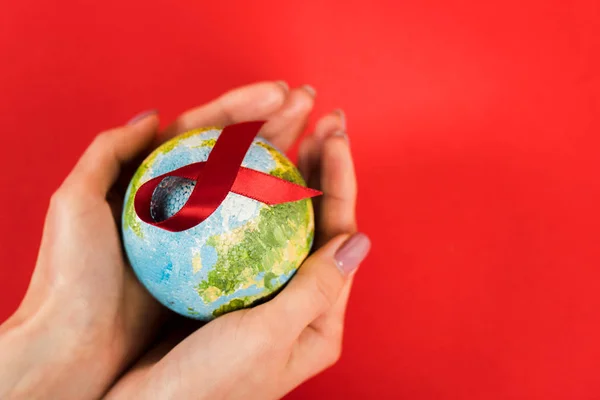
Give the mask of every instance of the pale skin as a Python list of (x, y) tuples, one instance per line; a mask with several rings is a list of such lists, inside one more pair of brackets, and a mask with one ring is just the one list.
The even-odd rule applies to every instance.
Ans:
[(304, 129), (313, 107), (314, 94), (310, 87), (289, 88), (281, 82), (262, 82), (235, 89), (206, 104), (183, 113), (167, 128), (159, 133), (159, 115), (154, 113), (98, 135), (50, 201), (38, 258), (29, 288), (19, 308), (0, 328), (0, 398), (27, 398), (93, 399), (105, 396), (112, 399), (148, 398), (241, 399), (276, 399), (337, 361), (341, 353), (345, 310), (355, 269), (368, 251), (368, 239), (362, 235), (360, 248), (354, 251), (354, 261), (342, 264), (336, 258), (340, 248), (357, 230), (355, 217), (356, 183), (343, 113), (337, 110), (318, 119), (313, 133), (302, 141), (299, 152), (299, 167), (311, 186), (322, 190), (324, 194), (316, 203), (316, 250), (309, 256), (286, 288), (271, 301), (256, 307), (227, 314), (204, 325), (176, 316), (157, 303), (137, 281), (123, 254), (119, 234), (119, 222), (124, 184), (144, 155), (168, 138), (197, 127), (224, 125), (250, 120), (268, 119), (260, 134), (285, 152)]

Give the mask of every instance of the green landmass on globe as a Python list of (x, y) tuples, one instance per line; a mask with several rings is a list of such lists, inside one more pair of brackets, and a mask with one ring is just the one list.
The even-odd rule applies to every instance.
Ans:
[[(200, 319), (208, 319), (264, 301), (277, 292), (290, 278), (310, 251), (313, 240), (314, 226), (312, 203), (309, 199), (269, 206), (233, 193), (221, 204), (220, 213), (216, 212), (201, 224), (189, 230), (174, 234), (146, 224), (139, 219), (134, 211), (133, 202), (136, 190), (146, 181), (173, 169), (171, 159), (185, 155), (193, 158), (188, 162), (205, 161), (209, 150), (214, 146), (220, 128), (206, 128), (181, 135), (163, 144), (144, 161), (133, 177), (126, 196), (123, 215), (123, 238), (128, 257), (138, 278), (161, 303), (181, 314)], [(306, 186), (301, 174), (285, 156), (265, 140), (255, 140), (244, 161), (247, 167), (265, 172), (294, 183)], [(176, 205), (171, 214), (181, 207), (182, 203)]]

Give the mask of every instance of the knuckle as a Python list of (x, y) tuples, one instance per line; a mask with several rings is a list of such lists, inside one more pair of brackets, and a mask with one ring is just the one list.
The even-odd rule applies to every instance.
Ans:
[(308, 286), (308, 290), (311, 300), (315, 305), (320, 310), (324, 312), (332, 307), (335, 299), (333, 297), (335, 291), (330, 281), (324, 277), (320, 276), (313, 276), (307, 281)]
[(277, 83), (272, 83), (264, 87), (263, 95), (257, 99), (257, 103), (255, 103), (255, 107), (259, 109), (266, 110), (274, 110), (280, 107), (284, 104), (286, 96), (284, 91)]
[(307, 300), (310, 304), (310, 308), (316, 310), (320, 313), (324, 312), (332, 306), (333, 302), (330, 298), (329, 291), (327, 286), (322, 280), (315, 277), (308, 277), (308, 275), (305, 279), (305, 291)]
[(63, 201), (64, 197), (63, 191), (59, 188), (53, 193), (52, 194), (50, 198), (50, 207), (53, 208), (61, 204), (64, 200)]
[(329, 326), (328, 327), (328, 335), (331, 340), (334, 341), (341, 343), (343, 336), (344, 328), (344, 324), (343, 320), (338, 318), (334, 321), (330, 322)]
[(325, 368), (328, 368), (336, 364), (340, 360), (342, 353), (342, 349), (341, 340), (335, 340), (331, 342), (329, 346), (328, 346), (323, 358)]
[(112, 133), (112, 131), (104, 131), (97, 135), (93, 140), (91, 145), (90, 146), (90, 150), (93, 151), (100, 151), (105, 149), (110, 146), (109, 145), (111, 141)]
[(86, 204), (92, 204), (88, 201), (86, 201), (86, 197), (90, 197), (81, 183), (67, 179), (67, 181), (57, 190), (51, 195), (49, 207), (48, 209), (49, 213), (56, 214), (60, 216), (71, 215), (82, 211)]
[(252, 345), (254, 350), (261, 354), (271, 348), (276, 341), (275, 335), (273, 331), (268, 324), (258, 323), (260, 321), (256, 320), (251, 323), (245, 327), (244, 335), (249, 341)]
[(278, 82), (270, 82), (267, 91), (267, 95), (271, 97), (271, 102), (279, 104), (283, 104), (289, 90), (289, 87), (286, 88), (287, 84), (283, 84)]
[(253, 336), (255, 345), (257, 349), (261, 350), (265, 350), (269, 348), (273, 345), (274, 341), (274, 335), (272, 335), (272, 331), (266, 327), (260, 327), (256, 328)]
[(313, 96), (309, 94), (306, 90), (302, 90), (299, 95), (298, 98), (297, 106), (299, 110), (300, 111), (304, 111), (304, 112), (308, 111), (312, 108), (314, 104), (314, 100)]
[(75, 203), (76, 199), (71, 190), (61, 187), (52, 194), (50, 200), (50, 207), (49, 207), (52, 212), (64, 212), (72, 209)]

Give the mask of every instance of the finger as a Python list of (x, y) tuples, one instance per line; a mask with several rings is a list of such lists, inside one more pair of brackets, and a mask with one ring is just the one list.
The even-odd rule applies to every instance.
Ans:
[(275, 141), (274, 144), (284, 152), (288, 149), (302, 132), (307, 124), (309, 115), (312, 110), (314, 103), (315, 90), (307, 84), (301, 87), (291, 90), (286, 100), (281, 109), (271, 116), (261, 131), (261, 135), (271, 141)]
[(323, 315), (319, 317), (304, 330), (298, 338), (292, 351), (288, 367), (296, 370), (295, 373), (299, 375), (308, 377), (334, 364), (339, 358), (341, 354), (342, 348), (344, 325), (344, 315), (353, 280), (353, 275), (351, 275), (346, 282), (334, 306), (327, 312)]
[(322, 151), (320, 174), (320, 184), (323, 194), (320, 199), (317, 228), (317, 245), (324, 243), (341, 233), (352, 233), (356, 231), (356, 221), (355, 212), (357, 188), (353, 162), (347, 137), (344, 133), (339, 132), (326, 138), (323, 144)]
[(320, 153), (319, 144), (316, 138), (312, 134), (303, 139), (300, 143), (298, 151), (298, 168), (307, 183), (308, 186), (316, 189), (320, 189), (319, 181), (315, 183), (312, 179), (315, 170), (318, 166), (318, 162)]
[[(161, 134), (157, 145), (179, 134), (196, 128), (210, 126), (223, 126), (244, 121), (265, 119), (281, 108), (287, 97), (288, 90), (286, 82), (261, 82), (234, 89), (222, 95), (217, 99), (206, 104), (190, 110), (183, 113), (168, 127)], [(265, 137), (276, 144), (276, 137)]]
[(97, 136), (81, 157), (73, 170), (66, 180), (64, 185), (85, 192), (86, 194), (97, 195), (104, 197), (116, 180), (123, 165), (134, 158), (148, 147), (153, 139), (159, 124), (157, 113), (153, 111), (132, 119), (128, 125), (107, 131)]
[(298, 155), (298, 167), (310, 187), (320, 189), (319, 168), (321, 156), (321, 150), (323, 139), (328, 136), (340, 131), (345, 131), (345, 115), (342, 110), (338, 109), (322, 117), (317, 121), (314, 134), (311, 135), (304, 139), (300, 145)]
[(337, 343), (341, 342), (344, 328), (345, 315), (350, 294), (353, 282), (354, 274), (351, 274), (345, 283), (335, 303), (330, 309), (320, 316), (315, 319), (309, 326), (310, 329), (305, 330), (301, 335), (299, 339), (300, 342), (306, 341), (308, 336), (313, 335), (317, 335), (329, 342)]
[(346, 306), (351, 288), (354, 273), (369, 252), (371, 244), (369, 240), (365, 235), (358, 233), (348, 239), (335, 256), (338, 267), (343, 271), (346, 279), (335, 301), (331, 307), (312, 321), (301, 333), (297, 340), (288, 363), (288, 367), (294, 375), (307, 378), (327, 368), (337, 362), (341, 354), (344, 325), (344, 317)]
[(345, 314), (354, 279), (354, 272), (346, 282), (338, 299), (332, 308), (332, 309), (314, 321), (312, 326), (318, 331), (320, 331), (324, 334), (334, 336), (338, 333), (341, 333), (342, 329), (336, 329), (343, 327)]
[(344, 112), (340, 109), (334, 110), (317, 121), (315, 128), (315, 137), (319, 138), (323, 138), (337, 131), (346, 131), (346, 117)]
[[(343, 336), (343, 322), (341, 322), (338, 331), (335, 335), (315, 329), (311, 325), (301, 333), (291, 350), (287, 365), (289, 373), (297, 379), (305, 380), (317, 374), (336, 363), (339, 359), (342, 352)], [(349, 282), (347, 282), (344, 288), (348, 287)]]
[(284, 340), (298, 337), (302, 331), (316, 319), (334, 306), (347, 280), (348, 275), (354, 271), (368, 252), (370, 247), (369, 239), (364, 234), (355, 234), (349, 238), (348, 235), (339, 235), (325, 245), (307, 259), (285, 289), (269, 302), (251, 310), (258, 318), (262, 318), (265, 324), (274, 330), (274, 336), (280, 337)]
[(190, 329), (176, 329), (170, 329), (162, 334), (163, 337), (159, 337), (156, 344), (152, 347), (129, 367), (125, 374), (119, 378), (116, 382), (110, 389), (106, 396), (107, 399), (118, 398), (134, 398), (139, 397), (138, 389), (143, 386), (143, 382), (154, 367), (176, 346), (190, 334)]

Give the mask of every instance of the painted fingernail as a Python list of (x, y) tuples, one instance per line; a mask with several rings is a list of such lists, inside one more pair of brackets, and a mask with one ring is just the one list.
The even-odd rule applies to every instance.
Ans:
[(283, 88), (285, 92), (288, 92), (289, 90), (289, 86), (286, 81), (280, 80), (275, 82), (275, 83), (279, 85)]
[(313, 97), (317, 96), (316, 95), (316, 90), (310, 85), (306, 84), (301, 87), (306, 91)]
[(346, 117), (344, 111), (341, 109), (335, 109), (333, 112), (333, 114), (338, 115), (341, 121), (342, 127), (342, 129), (346, 130)]
[(127, 122), (127, 125), (132, 125), (138, 122), (151, 115), (154, 115), (158, 113), (158, 110), (154, 109), (150, 110), (148, 110), (140, 113), (136, 115)]
[(354, 271), (366, 257), (369, 252), (371, 245), (370, 239), (364, 233), (355, 233), (338, 249), (335, 255), (335, 259), (338, 267), (343, 274), (347, 275)]

